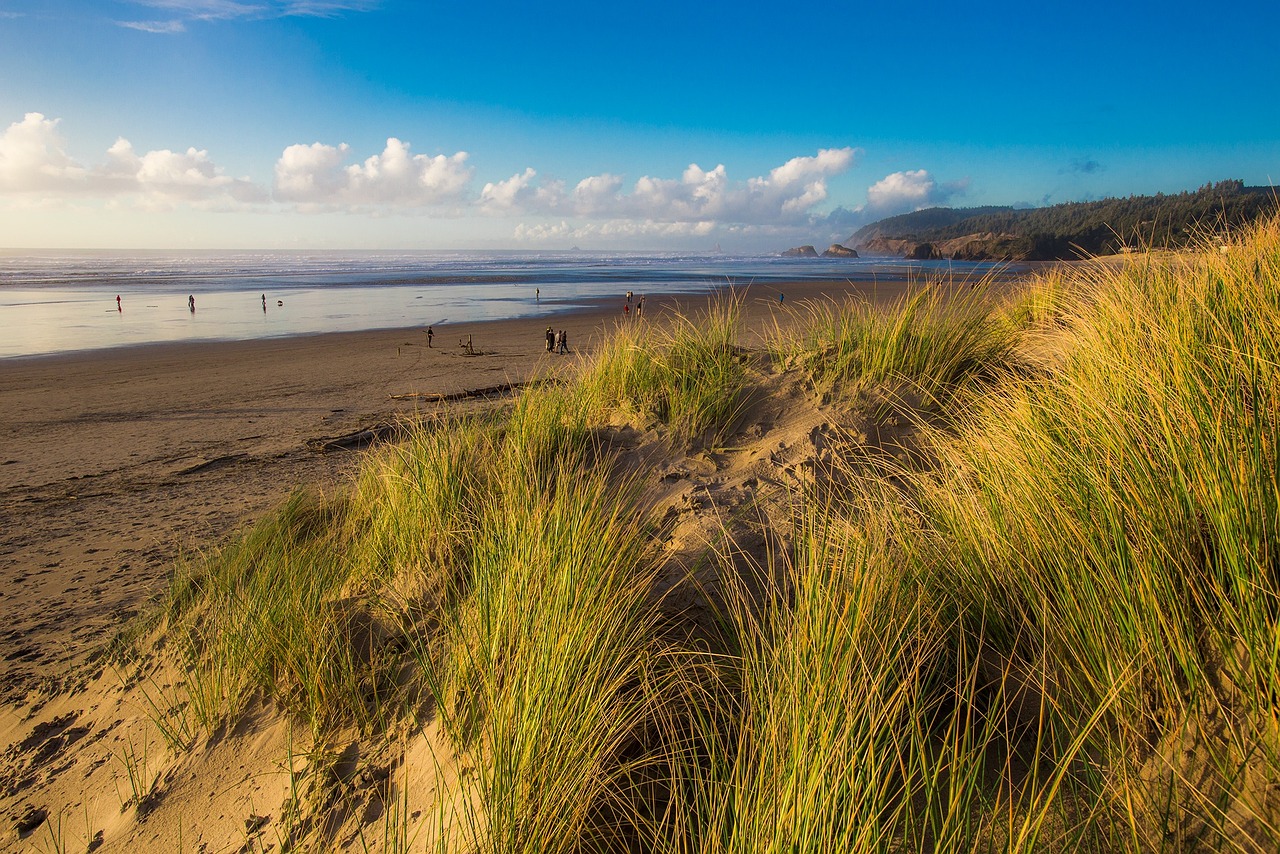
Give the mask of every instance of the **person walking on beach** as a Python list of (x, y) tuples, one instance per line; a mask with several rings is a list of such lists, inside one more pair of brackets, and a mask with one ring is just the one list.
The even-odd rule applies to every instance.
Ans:
[(643, 309), (645, 300), (645, 296), (642, 294), (637, 302), (636, 309), (636, 317), (639, 318), (642, 316)]
[(624, 318), (629, 317), (630, 309), (630, 303), (628, 302), (624, 304)]
[(116, 295), (117, 308), (118, 312), (122, 313), (122, 304), (120, 295)]
[(195, 313), (195, 302), (194, 295), (189, 295), (188, 302), (190, 312), (193, 314)]
[(551, 326), (548, 326), (545, 335), (547, 352), (552, 352), (555, 344), (555, 334)]
[(427, 327), (426, 333), (428, 340), (428, 345), (430, 349), (432, 346), (433, 332), (433, 328), (430, 326)]

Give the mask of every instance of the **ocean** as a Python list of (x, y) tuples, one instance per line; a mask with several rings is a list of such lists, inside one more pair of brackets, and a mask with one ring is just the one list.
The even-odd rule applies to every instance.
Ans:
[(803, 280), (890, 282), (937, 275), (976, 276), (1007, 265), (949, 262), (914, 262), (882, 257), (842, 259), (648, 253), (538, 252), (222, 252), (199, 253), (0, 250), (0, 359), (159, 343), (236, 340), (545, 316), (586, 307), (626, 295), (697, 293), (750, 284), (769, 286)]

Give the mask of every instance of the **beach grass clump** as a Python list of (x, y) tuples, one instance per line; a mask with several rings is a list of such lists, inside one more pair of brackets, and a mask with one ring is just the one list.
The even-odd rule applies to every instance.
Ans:
[(617, 409), (638, 419), (652, 419), (670, 426), (678, 437), (688, 440), (703, 438), (714, 441), (732, 429), (743, 407), (748, 385), (746, 359), (736, 343), (740, 320), (740, 301), (732, 296), (711, 303), (705, 312), (673, 318), (662, 327), (638, 320), (620, 325), (600, 347), (580, 377), (581, 390), (597, 417), (608, 418)]
[(741, 707), (735, 725), (739, 742), (719, 782), (722, 794), (707, 817), (711, 823), (708, 851), (876, 850), (906, 830), (916, 788), (920, 787), (935, 670), (944, 661), (928, 608), (915, 591), (911, 572), (883, 542), (874, 541), (875, 526), (852, 526), (827, 508), (807, 509), (798, 528), (793, 557), (782, 557), (782, 585), (791, 595), (772, 597), (762, 613), (741, 601), (731, 620), (740, 649)]
[(480, 513), (480, 505), (489, 488), (487, 479), (492, 458), (492, 427), (460, 421), (441, 422), (412, 433), (405, 441), (379, 449), (368, 456), (355, 483), (352, 504), (361, 511), (348, 517), (346, 539), (362, 546), (348, 551), (353, 579), (367, 579), (367, 588), (388, 583), (406, 584), (441, 595), (453, 584), (450, 580), (464, 562)]
[(316, 728), (337, 717), (365, 721), (369, 712), (365, 699), (370, 681), (378, 679), (376, 662), (360, 652), (360, 627), (340, 602), (340, 593), (349, 576), (344, 529), (351, 506), (345, 499), (299, 491), (275, 514), (190, 572), (176, 577), (170, 600), (170, 625), (182, 628), (188, 674), (188, 694), (202, 724), (209, 730), (238, 713), (254, 690), (276, 695), (296, 709)]
[[(686, 818), (696, 825), (672, 849), (702, 852), (1034, 850), (1046, 843), (1077, 851), (1096, 837), (1096, 827), (1080, 823), (1072, 808), (1088, 778), (1079, 768), (1086, 733), (1099, 725), (1099, 715), (1061, 738), (1017, 718), (1029, 698), (1017, 675), (986, 672), (985, 639), (956, 620), (947, 600), (929, 589), (931, 566), (917, 541), (928, 534), (889, 483), (864, 478), (859, 493), (838, 501), (807, 495), (796, 512), (790, 550), (766, 553), (751, 582), (737, 588), (724, 615), (725, 651), (702, 659), (702, 685), (716, 687), (704, 700), (696, 731), (683, 744), (689, 761), (676, 769), (689, 799)], [(751, 555), (720, 555), (727, 571), (752, 561)]]
[(1040, 722), (1064, 743), (1088, 731), (1084, 749), (1109, 770), (1103, 784), (1121, 798), (1098, 821), (1121, 822), (1135, 848), (1152, 844), (1165, 832), (1182, 834), (1191, 815), (1207, 838), (1277, 841), (1276, 828), (1238, 814), (1248, 778), (1277, 779), (1280, 755), (1273, 715), (1277, 670), (1275, 620), (1280, 608), (1277, 442), (1280, 423), (1280, 232), (1271, 224), (1227, 254), (1206, 252), (1189, 265), (1134, 264), (1121, 271), (1095, 271), (1062, 316), (1062, 363), (1048, 376), (1000, 383), (999, 389), (971, 399), (968, 413), (935, 443), (936, 470), (911, 474), (912, 493), (935, 550), (931, 598), (950, 605), (972, 635), (981, 636), (996, 671), (1024, 674), (1042, 700)]
[(808, 303), (806, 307), (810, 314), (804, 335), (785, 346), (806, 372), (821, 397), (853, 397), (876, 386), (898, 385), (932, 405), (942, 405), (951, 389), (974, 377), (986, 376), (1011, 360), (1017, 340), (1017, 329), (999, 309), (985, 285), (950, 287), (937, 283), (883, 306), (857, 301)]
[(203, 686), (218, 685), (225, 702), (212, 708), (208, 729), (234, 717), (253, 693), (269, 696), (309, 723), (317, 740), (346, 726), (379, 731), (423, 704), (442, 720), (457, 749), (475, 761), (474, 812), (464, 817), (476, 844), (515, 851), (533, 828), (563, 848), (578, 837), (611, 838), (639, 833), (632, 779), (660, 760), (640, 736), (660, 704), (653, 699), (658, 610), (652, 600), (647, 527), (634, 509), (634, 485), (617, 478), (592, 437), (577, 390), (562, 383), (532, 389), (500, 417), (483, 417), (442, 424), (370, 453), (349, 495), (337, 500), (301, 492), (278, 512), (174, 581), (170, 622), (186, 642), (189, 702)]
[(651, 600), (651, 571), (641, 559), (648, 545), (642, 521), (604, 472), (571, 465), (558, 472), (552, 491), (539, 479), (522, 475), (508, 480), (491, 496), (472, 554), (470, 594), (447, 617), (445, 640), (450, 653), (443, 661), (427, 662), (446, 726), (458, 747), (477, 755), (476, 814), (467, 817), (476, 845), (493, 851), (571, 850), (585, 839), (635, 838), (639, 828), (625, 795), (628, 781), (649, 759), (634, 750), (635, 737), (653, 713), (654, 697), (645, 689), (655, 665), (657, 611)]

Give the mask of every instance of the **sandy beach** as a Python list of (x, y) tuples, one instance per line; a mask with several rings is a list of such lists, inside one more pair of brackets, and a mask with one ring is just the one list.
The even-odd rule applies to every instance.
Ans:
[[(334, 490), (358, 463), (359, 453), (313, 451), (316, 441), (395, 422), (399, 418), (477, 404), (439, 404), (391, 395), (451, 393), (525, 381), (565, 359), (546, 353), (542, 321), (520, 320), (438, 326), (430, 349), (422, 328), (230, 342), (137, 347), (0, 362), (0, 581), (6, 593), (0, 601), (0, 699), (16, 705), (34, 688), (63, 686), (120, 625), (163, 590), (167, 574), (181, 554), (210, 548), (302, 486)], [(756, 334), (801, 313), (804, 301), (860, 292), (848, 282), (789, 283), (781, 310), (775, 285), (742, 292), (745, 328)], [(581, 355), (624, 318), (618, 303), (555, 318), (553, 326), (567, 331), (571, 351)], [(706, 296), (649, 297), (642, 322), (659, 323), (672, 313), (706, 306)], [(886, 300), (903, 292), (880, 284), (874, 298)], [(460, 344), (469, 338), (480, 355), (467, 356)]]

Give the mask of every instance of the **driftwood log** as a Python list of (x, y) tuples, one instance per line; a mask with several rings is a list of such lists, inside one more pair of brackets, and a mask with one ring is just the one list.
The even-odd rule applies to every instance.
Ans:
[[(375, 442), (388, 442), (406, 437), (414, 430), (420, 430), (427, 421), (415, 420), (402, 420), (368, 426), (352, 433), (307, 440), (307, 447), (318, 453), (327, 453), (331, 451), (352, 451), (357, 448), (363, 448)], [(437, 394), (426, 392), (405, 392), (401, 394), (389, 394), (393, 401), (425, 401), (429, 403), (443, 403), (449, 401), (463, 401), (476, 397), (492, 397), (496, 394), (504, 394), (539, 384), (560, 382), (555, 379), (536, 379), (523, 383), (503, 383), (499, 385), (488, 385), (484, 388), (468, 388), (446, 394)]]
[[(315, 452), (323, 453), (340, 450), (350, 450), (362, 448), (379, 441), (391, 441), (407, 437), (412, 431), (423, 428), (424, 421), (402, 420), (393, 422), (381, 423), (339, 436), (318, 438), (307, 440), (306, 445)], [(541, 379), (524, 382), (513, 382), (475, 389), (467, 389), (457, 392), (445, 394), (413, 392), (388, 395), (392, 400), (420, 400), (430, 402), (445, 402), (499, 395), (542, 383), (558, 381), (549, 379)]]
[(476, 389), (465, 389), (461, 391), (446, 394), (438, 393), (409, 392), (389, 395), (390, 399), (397, 400), (417, 399), (432, 402), (446, 402), (486, 396), (518, 390), (532, 384), (527, 382), (513, 382)]
[(334, 437), (324, 437), (306, 440), (306, 444), (313, 452), (324, 453), (340, 450), (351, 450), (364, 447), (378, 441), (394, 440), (408, 435), (415, 425), (407, 423), (390, 422), (392, 423), (382, 423), (353, 432)]

